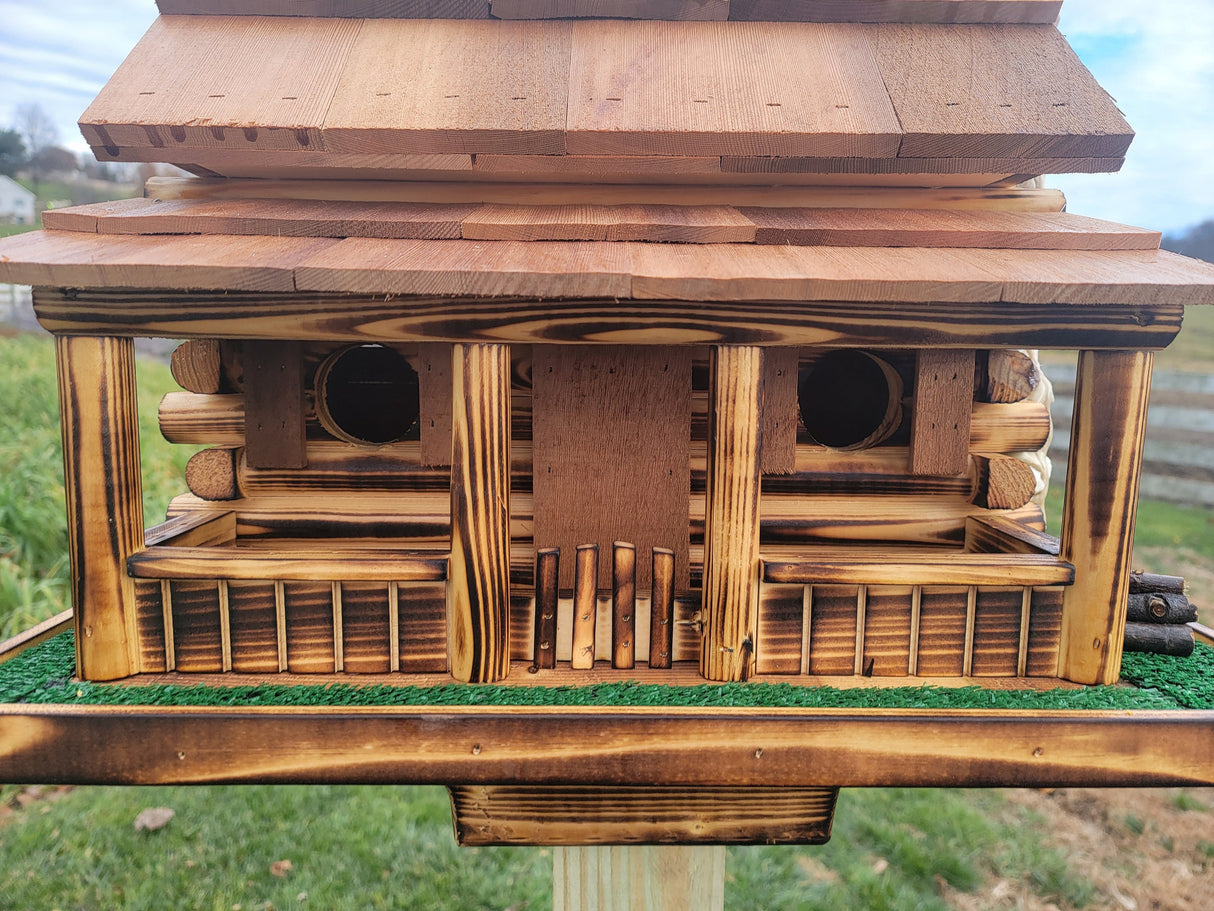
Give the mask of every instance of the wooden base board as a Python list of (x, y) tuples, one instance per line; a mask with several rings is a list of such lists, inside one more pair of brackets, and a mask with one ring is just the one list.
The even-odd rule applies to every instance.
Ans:
[(838, 788), (800, 788), (560, 787), (497, 786), (454, 786), (450, 788), (457, 842), (464, 846), (513, 845), (738, 844), (824, 844), (829, 840)]

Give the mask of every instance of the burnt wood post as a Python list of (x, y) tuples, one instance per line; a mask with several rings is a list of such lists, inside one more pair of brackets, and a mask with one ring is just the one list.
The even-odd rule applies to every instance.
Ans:
[(1059, 677), (1085, 684), (1112, 684), (1118, 679), (1122, 651), (1135, 517), (1153, 357), (1151, 352), (1086, 350), (1079, 353), (1061, 539), (1061, 558), (1075, 565), (1075, 583), (1065, 589), (1060, 647)]
[(144, 537), (133, 339), (112, 337), (56, 336), (56, 354), (65, 468), (69, 552), (72, 570), (78, 672), (83, 679), (111, 680), (140, 672), (132, 579), (127, 575), (127, 558), (144, 547)]
[(449, 660), (451, 675), (464, 682), (492, 682), (504, 679), (509, 671), (509, 628), (510, 348), (502, 344), (455, 344), (452, 356), (453, 403), (451, 481), (451, 551), (448, 586)]
[(755, 667), (754, 645), (758, 611), (760, 450), (763, 388), (763, 350), (755, 346), (722, 346), (712, 349), (709, 408), (709, 434), (706, 500), (700, 671), (707, 680), (744, 681)]

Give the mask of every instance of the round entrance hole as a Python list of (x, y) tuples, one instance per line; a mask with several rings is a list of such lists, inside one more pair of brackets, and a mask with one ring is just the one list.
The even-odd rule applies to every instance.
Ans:
[(801, 417), (807, 431), (814, 441), (829, 448), (844, 450), (857, 450), (875, 446), (889, 437), (901, 424), (903, 386), (898, 372), (883, 359), (864, 351), (842, 349), (829, 352), (819, 357), (799, 379), (798, 395)]
[(380, 445), (401, 440), (417, 422), (419, 414), (419, 383), (417, 373), (403, 356), (394, 350), (380, 345), (362, 345), (345, 348), (329, 356), (318, 368), (315, 382), (317, 415), (323, 427), (337, 438), (354, 443)]

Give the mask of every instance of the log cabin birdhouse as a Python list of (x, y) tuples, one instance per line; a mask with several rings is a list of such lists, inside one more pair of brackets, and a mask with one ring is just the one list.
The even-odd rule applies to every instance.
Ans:
[[(158, 0), (162, 15), (83, 116), (80, 127), (101, 161), (171, 162), (197, 176), (150, 181), (144, 198), (45, 213), (45, 231), (0, 243), (0, 279), (32, 284), (40, 322), (57, 336), (80, 677), (100, 681), (145, 676), (577, 685), (602, 680), (843, 682), (880, 687), (890, 678), (958, 678), (979, 685), (1116, 682), (1121, 658), (1131, 542), (1153, 351), (1168, 345), (1187, 305), (1214, 303), (1214, 270), (1158, 249), (1159, 234), (1064, 212), (1064, 197), (1032, 180), (1039, 174), (1116, 171), (1133, 135), (1055, 27), (1057, 0)], [(834, 785), (894, 781), (845, 769), (832, 747), (799, 742), (824, 730), (735, 712), (816, 758), (762, 760), (763, 747), (694, 773), (652, 765), (653, 750), (720, 739), (719, 727), (680, 726), (656, 709), (580, 765), (543, 736), (587, 744), (593, 713), (544, 718), (565, 733), (538, 734), (509, 713), (482, 722), (446, 718), (447, 744), (395, 768), (407, 780), (437, 780), (457, 787), (457, 816), (515, 777), (542, 794), (578, 784), (588, 807), (610, 784), (644, 785), (616, 840), (820, 840), (828, 827)], [(182, 389), (160, 402), (160, 427), (169, 441), (201, 447), (183, 479), (188, 485), (156, 528), (143, 528), (132, 336), (185, 339), (172, 358)], [(1043, 385), (1030, 351), (1042, 347), (1078, 350), (1077, 390), (1060, 542), (1044, 534), (1038, 454), (1051, 431)], [(734, 802), (748, 788), (784, 794), (801, 822), (777, 833), (769, 822), (709, 829), (647, 823), (660, 782), (699, 786), (707, 817), (741, 815)], [(1001, 721), (958, 716), (986, 744), (941, 760), (948, 781), (1033, 784), (1039, 754)], [(860, 769), (897, 763), (899, 720), (878, 712), (847, 731)], [(543, 826), (462, 830), (465, 839), (546, 841)], [(483, 773), (482, 738), (514, 752), (516, 765)], [(1106, 754), (1149, 748), (1150, 733), (1101, 741)], [(1209, 759), (1171, 773), (1209, 780)], [(947, 739), (938, 717), (917, 736)]]

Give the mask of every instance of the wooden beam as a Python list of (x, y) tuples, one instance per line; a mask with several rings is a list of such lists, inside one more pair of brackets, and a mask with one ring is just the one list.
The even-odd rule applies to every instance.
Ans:
[(760, 348), (719, 346), (712, 349), (709, 412), (708, 480), (705, 515), (705, 562), (702, 603), (702, 641), (700, 671), (708, 680), (743, 681), (753, 672), (758, 605), (760, 460), (763, 396), (763, 352)]
[(263, 468), (301, 468), (306, 466), (304, 394), (302, 351), (299, 341), (284, 341), (250, 340), (243, 345), (245, 421), (245, 457), (252, 466)]
[(64, 458), (69, 557), (71, 562), (78, 674), (89, 681), (124, 678), (140, 670), (132, 580), (126, 575), (126, 560), (144, 546), (143, 514), (133, 341), (119, 337), (56, 337), (56, 358)]
[(1117, 682), (1120, 670), (1134, 528), (1153, 356), (1150, 352), (1105, 352), (1083, 351), (1079, 354), (1061, 535), (1061, 557), (1075, 566), (1075, 583), (1065, 590), (1059, 674), (1066, 679), (1088, 684)]
[(464, 682), (493, 682), (504, 678), (509, 671), (510, 419), (510, 350), (508, 345), (458, 344), (453, 346), (453, 417), (451, 491), (451, 561), (448, 588), (450, 628), (449, 657), (452, 675)]
[(916, 373), (910, 441), (910, 472), (917, 475), (957, 475), (966, 471), (969, 457), (970, 431), (969, 423), (974, 400), (975, 354), (973, 350), (941, 350), (921, 349), (917, 352)]

